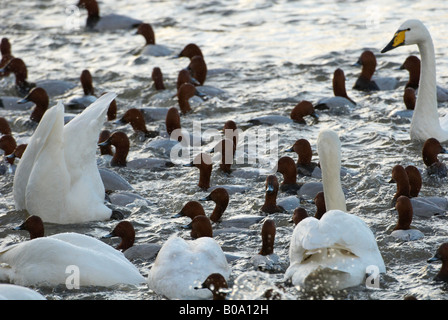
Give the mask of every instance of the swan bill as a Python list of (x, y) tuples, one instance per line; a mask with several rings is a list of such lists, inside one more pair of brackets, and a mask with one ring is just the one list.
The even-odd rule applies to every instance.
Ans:
[(410, 30), (408, 29), (404, 30), (401, 30), (397, 31), (392, 39), (387, 45), (381, 52), (382, 53), (384, 53), (391, 50), (396, 48), (405, 44), (405, 32)]

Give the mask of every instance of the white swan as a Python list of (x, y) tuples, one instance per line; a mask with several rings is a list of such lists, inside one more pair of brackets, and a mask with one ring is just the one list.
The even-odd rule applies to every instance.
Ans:
[(438, 113), (437, 94), (436, 74), (435, 55), (433, 42), (430, 33), (421, 21), (416, 19), (412, 19), (406, 21), (401, 25), (391, 41), (381, 52), (383, 53), (403, 45), (410, 45), (415, 44), (418, 46), (421, 57), (421, 70), (419, 92), (412, 118), (410, 129), (410, 133), (411, 139), (423, 142), (430, 138), (435, 138), (442, 142), (448, 141), (448, 117), (445, 116), (439, 119)]
[(43, 236), (44, 230), (42, 219), (36, 216), (30, 216), (18, 229), (29, 231), (31, 240), (26, 241), (7, 246), (0, 251), (0, 280), (23, 286), (31, 286), (35, 285), (52, 286), (60, 284), (86, 286), (110, 286), (118, 284), (124, 284), (137, 285), (145, 282), (145, 279), (138, 270), (120, 251), (97, 239), (86, 235), (72, 232), (55, 234), (47, 237)]
[(290, 265), (285, 273), (284, 280), (291, 280), (293, 285), (303, 288), (317, 288), (328, 290), (339, 290), (361, 284), (365, 280), (366, 268), (372, 265), (377, 267), (380, 272), (385, 272), (385, 265), (372, 232), (362, 219), (353, 214), (346, 213), (346, 204), (340, 181), (340, 142), (336, 132), (329, 130), (322, 130), (318, 138), (318, 152), (322, 170), (322, 177), (324, 188), (325, 203), (328, 210), (319, 220), (313, 217), (305, 218), (296, 225), (291, 240), (289, 253)]
[(157, 293), (161, 294), (170, 299), (211, 299), (213, 294), (208, 290), (195, 290), (194, 288), (204, 282), (208, 275), (215, 273), (221, 273), (228, 282), (230, 272), (230, 268), (227, 262), (226, 257), (218, 243), (213, 238), (207, 237), (201, 237), (194, 240), (185, 240), (177, 236), (173, 236), (166, 241), (160, 250), (154, 263), (148, 275), (148, 286)]
[(38, 292), (26, 287), (16, 285), (12, 284), (0, 284), (0, 300), (46, 300), (46, 298)]
[(111, 217), (112, 211), (104, 205), (105, 189), (97, 166), (96, 153), (98, 136), (105, 120), (108, 107), (116, 95), (112, 93), (107, 93), (94, 102), (80, 114), (64, 126), (64, 107), (61, 101), (54, 107), (47, 110), (31, 138), (18, 166), (14, 177), (13, 192), (16, 210), (27, 210), (29, 214), (39, 216), (46, 222), (65, 224), (107, 219)]

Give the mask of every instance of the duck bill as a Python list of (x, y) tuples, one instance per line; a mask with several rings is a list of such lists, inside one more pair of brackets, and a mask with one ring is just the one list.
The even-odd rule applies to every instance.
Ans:
[(24, 104), (29, 102), (29, 101), (26, 97), (17, 101), (18, 104)]
[(200, 198), (199, 201), (207, 201), (211, 200), (211, 199), (210, 195), (203, 198)]
[(440, 261), (440, 258), (436, 255), (431, 258), (426, 261), (429, 263)]
[(405, 32), (408, 30), (399, 30), (401, 31), (397, 31), (391, 41), (387, 44), (385, 48), (381, 50), (381, 53), (384, 53), (396, 48), (405, 44)]
[(294, 152), (293, 147), (291, 147), (283, 151), (288, 152), (293, 152), (293, 150)]

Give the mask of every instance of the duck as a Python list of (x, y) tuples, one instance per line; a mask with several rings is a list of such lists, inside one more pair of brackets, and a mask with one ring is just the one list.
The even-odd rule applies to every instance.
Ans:
[[(400, 67), (401, 70), (407, 70), (409, 73), (409, 79), (404, 88), (413, 88), (417, 94), (417, 91), (419, 86), (421, 66), (421, 61), (417, 56), (411, 55), (406, 58), (404, 62)], [(448, 89), (444, 88), (437, 84), (437, 102), (443, 102), (448, 101)]]
[(422, 155), (423, 161), (426, 167), (426, 171), (428, 175), (434, 175), (442, 178), (447, 176), (447, 169), (445, 164), (438, 159), (438, 154), (444, 154), (448, 153), (448, 152), (440, 143), (437, 139), (433, 138), (429, 138), (424, 142), (422, 149)]
[(201, 49), (200, 48), (196, 43), (189, 43), (184, 47), (176, 57), (178, 58), (185, 57), (191, 60), (194, 56), (199, 56), (204, 57), (204, 56)]
[(244, 185), (229, 184), (231, 185), (219, 185), (211, 186), (211, 176), (213, 168), (213, 161), (210, 155), (206, 153), (202, 152), (195, 155), (192, 162), (182, 165), (185, 167), (195, 167), (199, 169), (199, 181), (197, 186), (204, 191), (211, 191), (218, 187), (222, 187), (226, 189), (229, 194), (239, 193), (243, 193), (247, 192), (249, 188)]
[[(4, 247), (0, 252), (0, 260), (2, 264), (0, 271), (0, 278), (14, 284), (24, 286), (34, 286), (38, 285), (53, 286), (68, 283), (70, 275), (79, 277), (73, 279), (80, 287), (89, 286), (99, 286), (108, 287), (120, 284), (137, 285), (145, 283), (145, 279), (134, 265), (119, 251), (98, 239), (83, 234), (72, 232), (61, 233), (45, 236), (44, 223), (40, 217), (31, 215), (16, 229), (28, 231), (31, 239)], [(69, 269), (70, 265), (77, 269)]]
[[(11, 52), (11, 45), (8, 38), (5, 37), (1, 39), (0, 46), (1, 59), (0, 62), (0, 68), (3, 68), (10, 60), (14, 58), (14, 57)], [(0, 77), (7, 76), (10, 74), (7, 72), (0, 72)]]
[(294, 226), (295, 226), (304, 219), (309, 217), (310, 216), (305, 208), (301, 207), (297, 207), (293, 212), (291, 219), (290, 218), (289, 222), (294, 224)]
[(39, 216), (46, 222), (65, 224), (110, 219), (113, 211), (104, 205), (105, 188), (98, 169), (96, 156), (97, 140), (106, 118), (106, 112), (112, 100), (116, 97), (116, 93), (108, 93), (99, 98), (81, 113), (64, 126), (64, 107), (62, 101), (58, 102), (56, 106), (48, 109), (31, 137), (23, 155), (17, 166), (13, 182), (13, 193), (16, 211), (26, 210), (30, 214)]
[(389, 183), (396, 183), (396, 190), (390, 206), (395, 207), (397, 198), (403, 195), (403, 196), (410, 197), (413, 209), (413, 214), (416, 216), (428, 217), (445, 214), (448, 207), (448, 199), (444, 197), (432, 196), (424, 196), (426, 197), (417, 196), (421, 187), (421, 175), (417, 168), (414, 169), (412, 173), (401, 165), (397, 164), (392, 169), (392, 177)]
[(320, 219), (309, 217), (302, 220), (295, 226), (291, 239), (289, 253), (290, 264), (284, 275), (284, 281), (290, 282), (295, 286), (307, 290), (337, 291), (362, 284), (365, 280), (366, 266), (375, 265), (380, 273), (384, 273), (386, 269), (383, 259), (372, 231), (362, 219), (355, 214), (347, 212), (344, 194), (342, 188), (339, 175), (341, 163), (340, 141), (337, 133), (331, 129), (324, 129), (319, 132), (317, 144), (321, 166), (325, 200), (327, 211)]
[(141, 110), (137, 108), (131, 108), (127, 110), (124, 113), (121, 118), (115, 121), (116, 124), (130, 124), (134, 132), (137, 136), (140, 141), (142, 141), (148, 138), (153, 138), (159, 135), (158, 131), (151, 130), (147, 130), (145, 118)]
[(287, 156), (283, 156), (278, 160), (277, 167), (277, 172), (281, 173), (283, 177), (283, 180), (280, 185), (280, 190), (292, 194), (296, 194), (302, 186), (303, 184), (297, 183), (297, 169), (296, 165), (294, 161), (291, 157)]
[(165, 56), (169, 56), (173, 54), (172, 50), (165, 46), (164, 45), (156, 44), (155, 38), (155, 34), (151, 24), (147, 23), (141, 23), (138, 27), (136, 34), (141, 35), (145, 38), (145, 45), (141, 52), (142, 55), (146, 55), (158, 57)]
[(276, 232), (276, 228), (275, 221), (271, 219), (266, 219), (263, 223), (261, 231), (262, 242), (262, 246), (259, 252), (250, 259), (252, 264), (256, 270), (272, 272), (278, 272), (282, 270), (282, 267), (280, 263), (280, 259), (278, 255), (274, 253), (274, 245)]
[(215, 201), (215, 208), (208, 218), (215, 227), (220, 228), (213, 231), (216, 235), (229, 232), (236, 230), (241, 231), (241, 229), (246, 229), (253, 225), (258, 223), (266, 217), (249, 214), (240, 214), (223, 219), (221, 218), (227, 207), (229, 199), (229, 194), (225, 188), (219, 187), (211, 191), (209, 195), (196, 201), (194, 200), (187, 202), (177, 214), (173, 216), (173, 218), (184, 217), (188, 217), (192, 220), (198, 216), (206, 216), (205, 210), (201, 203), (203, 201)]
[(412, 19), (404, 21), (389, 43), (380, 52), (385, 53), (398, 47), (405, 45), (417, 45), (420, 53), (421, 61), (421, 71), (419, 89), (410, 127), (410, 137), (412, 141), (416, 141), (423, 142), (430, 138), (435, 138), (444, 144), (448, 139), (448, 117), (443, 117), (439, 119), (437, 98), (436, 71), (434, 45), (430, 33), (423, 23), (417, 19)]
[(265, 188), (265, 200), (263, 205), (260, 210), (263, 212), (270, 214), (278, 212), (285, 212), (285, 209), (281, 206), (277, 205), (277, 196), (279, 189), (279, 183), (277, 177), (274, 175), (269, 175), (266, 177)]
[(155, 90), (160, 91), (167, 89), (164, 83), (164, 79), (163, 74), (161, 68), (156, 66), (157, 67), (154, 67), (151, 74), (151, 78), (153, 81), (154, 86)]
[(372, 91), (389, 90), (393, 90), (397, 88), (399, 83), (398, 79), (390, 77), (375, 77), (373, 76), (375, 72), (377, 64), (376, 58), (374, 53), (370, 50), (366, 50), (362, 52), (362, 53), (357, 62), (357, 65), (362, 65), (362, 71), (354, 85), (353, 89), (364, 91)]
[(0, 117), (0, 134), (4, 135), (8, 134), (12, 134), (11, 127), (9, 124), (9, 121), (4, 117)]
[(434, 256), (427, 260), (428, 263), (438, 262), (441, 261), (442, 265), (439, 271), (433, 280), (436, 281), (444, 282), (448, 282), (448, 263), (447, 265), (448, 257), (448, 243), (442, 243), (438, 248)]
[(213, 299), (212, 293), (207, 290), (198, 290), (193, 288), (200, 286), (207, 278), (211, 273), (218, 273), (222, 275), (226, 281), (229, 281), (231, 270), (224, 253), (221, 247), (215, 239), (211, 237), (205, 236), (190, 240), (186, 240), (174, 234), (163, 244), (151, 268), (148, 273), (147, 281), (148, 287), (156, 293), (171, 300), (177, 299), (186, 300)]
[(84, 109), (96, 100), (95, 91), (93, 85), (92, 75), (88, 69), (84, 69), (81, 73), (80, 77), (80, 81), (83, 89), (83, 95), (78, 97), (74, 97), (69, 100), (65, 105), (67, 107), (71, 109)]
[(127, 16), (113, 13), (105, 15), (100, 15), (99, 7), (96, 0), (79, 0), (77, 7), (86, 9), (88, 15), (86, 23), (86, 29), (93, 31), (113, 31), (123, 29), (132, 29), (138, 27), (144, 21)]
[(213, 295), (212, 300), (226, 300), (226, 297), (228, 293), (228, 285), (226, 280), (222, 274), (218, 273), (212, 273), (207, 277), (203, 283), (198, 286), (195, 287), (195, 290), (204, 289), (208, 289)]
[(273, 125), (281, 123), (296, 123), (304, 125), (308, 124), (304, 117), (311, 116), (315, 120), (319, 120), (319, 116), (316, 112), (311, 102), (306, 100), (301, 100), (303, 101), (298, 102), (291, 111), (289, 117), (281, 115), (265, 115), (253, 118), (248, 120), (249, 123), (253, 125), (262, 125), (264, 124), (269, 125)]
[(177, 95), (178, 99), (178, 105), (180, 112), (184, 115), (193, 111), (192, 106), (190, 103), (190, 99), (195, 96), (196, 96), (200, 97), (203, 101), (205, 95), (199, 91), (197, 89), (193, 84), (189, 83), (183, 83), (179, 88)]
[(207, 65), (203, 56), (199, 55), (191, 57), (188, 67), (187, 65), (187, 70), (189, 71), (192, 78), (196, 80), (199, 84), (201, 86), (203, 86), (206, 80), (207, 76)]
[(29, 117), (30, 125), (34, 127), (39, 123), (43, 116), (43, 115), (47, 110), (49, 106), (49, 97), (45, 89), (39, 87), (35, 87), (30, 90), (28, 94), (22, 99), (17, 102), (20, 103), (26, 103), (30, 102), (35, 105), (33, 110)]
[(420, 231), (411, 226), (413, 216), (413, 212), (412, 205), (410, 198), (405, 196), (400, 196), (396, 202), (395, 208), (398, 213), (398, 219), (397, 223), (391, 232), (391, 236), (397, 239), (404, 241), (411, 241), (418, 240), (424, 237), (424, 234)]
[(413, 115), (413, 112), (415, 108), (416, 100), (416, 93), (415, 89), (411, 87), (408, 87), (404, 89), (403, 98), (403, 102), (405, 106), (405, 108), (403, 111), (401, 108), (398, 110), (394, 110), (390, 112), (389, 116), (391, 117), (395, 117), (411, 119)]
[(345, 84), (346, 79), (344, 72), (341, 68), (337, 68), (333, 74), (333, 81), (332, 83), (334, 96), (320, 99), (316, 104), (314, 108), (318, 110), (328, 110), (335, 111), (339, 113), (346, 113), (348, 109), (354, 108), (357, 104), (347, 94)]
[(31, 89), (37, 86), (43, 88), (51, 98), (52, 97), (61, 95), (77, 86), (72, 82), (63, 80), (51, 79), (40, 80), (32, 83), (27, 81), (28, 74), (26, 65), (21, 58), (12, 58), (0, 71), (1, 72), (6, 72), (13, 73), (15, 77), (15, 88), (17, 93), (19, 97), (23, 97), (27, 95)]
[(2, 283), (0, 286), (0, 300), (47, 300), (44, 296), (38, 292), (30, 288), (22, 286), (11, 284)]
[(127, 160), (128, 153), (130, 148), (130, 141), (126, 133), (119, 131), (115, 131), (104, 141), (97, 145), (101, 147), (112, 145), (110, 146), (114, 146), (115, 150), (114, 154), (109, 164), (113, 167), (124, 167), (132, 169), (145, 169), (158, 170), (169, 167), (172, 167), (174, 164), (170, 161), (166, 159), (152, 157), (142, 158), (136, 158), (131, 160)]
[(151, 260), (155, 258), (161, 247), (161, 244), (153, 243), (135, 244), (135, 231), (134, 227), (130, 221), (124, 220), (116, 224), (116, 225), (111, 232), (103, 236), (102, 238), (109, 238), (118, 237), (122, 240), (116, 248), (116, 249), (122, 252), (127, 259), (131, 261), (136, 259)]
[(316, 167), (318, 167), (318, 163), (312, 161), (312, 150), (310, 142), (307, 139), (301, 138), (296, 140), (292, 147), (285, 150), (287, 152), (295, 152), (298, 156), (297, 163), (296, 161), (297, 172), (299, 176), (307, 176), (311, 177)]
[[(201, 146), (203, 141), (200, 134), (191, 134), (186, 130), (181, 127), (181, 120), (179, 110), (175, 107), (170, 107), (166, 113), (165, 122), (165, 126), (166, 132), (161, 131), (157, 137), (145, 144), (144, 149), (148, 149), (159, 154), (170, 157), (172, 163), (181, 163), (186, 154), (183, 150), (189, 149), (192, 146)], [(182, 150), (182, 154), (178, 155), (180, 150)]]

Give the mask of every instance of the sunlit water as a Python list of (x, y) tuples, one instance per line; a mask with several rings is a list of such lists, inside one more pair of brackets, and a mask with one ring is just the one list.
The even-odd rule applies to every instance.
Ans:
[[(100, 2), (101, 14), (115, 12), (132, 16), (151, 23), (155, 30), (157, 43), (166, 45), (177, 54), (187, 43), (194, 42), (201, 47), (210, 71), (206, 83), (228, 91), (226, 96), (212, 98), (194, 106), (194, 112), (182, 117), (182, 126), (191, 131), (193, 121), (199, 121), (202, 130), (221, 129), (225, 121), (234, 120), (243, 126), (250, 118), (265, 114), (287, 115), (299, 100), (316, 101), (320, 98), (332, 95), (331, 83), (333, 72), (338, 67), (345, 71), (348, 95), (359, 104), (347, 114), (333, 115), (321, 111), (319, 123), (287, 124), (263, 128), (279, 130), (279, 156), (299, 138), (308, 138), (317, 161), (316, 138), (322, 128), (331, 128), (337, 131), (342, 142), (342, 165), (357, 173), (341, 180), (347, 194), (348, 211), (361, 217), (374, 232), (388, 272), (381, 276), (379, 289), (368, 288), (364, 285), (332, 294), (299, 291), (283, 284), (283, 274), (288, 264), (288, 249), (293, 227), (289, 222), (292, 212), (269, 215), (277, 225), (275, 251), (283, 261), (284, 269), (276, 273), (254, 273), (248, 259), (261, 248), (261, 225), (253, 225), (247, 234), (224, 234), (214, 237), (226, 252), (241, 254), (243, 258), (232, 262), (231, 287), (238, 276), (246, 274), (246, 286), (235, 286), (232, 296), (239, 299), (266, 299), (264, 292), (272, 288), (283, 299), (401, 299), (406, 295), (414, 295), (420, 299), (447, 299), (446, 287), (432, 281), (440, 265), (425, 262), (448, 236), (447, 222), (444, 217), (424, 218), (414, 217), (413, 225), (426, 234), (424, 239), (412, 242), (399, 242), (390, 237), (390, 227), (396, 223), (397, 215), (390, 207), (396, 184), (388, 184), (394, 164), (412, 164), (422, 169), (421, 146), (409, 140), (409, 120), (389, 117), (391, 111), (404, 109), (402, 98), (403, 86), (408, 77), (407, 71), (396, 70), (409, 54), (418, 54), (416, 46), (400, 48), (386, 54), (378, 53), (389, 41), (400, 24), (407, 18), (420, 18), (430, 30), (435, 44), (438, 83), (448, 84), (447, 35), (448, 2), (442, 1), (264, 1), (149, 1), (145, 0), (121, 1), (106, 0)], [(1, 1), (1, 35), (10, 38), (13, 56), (22, 58), (28, 66), (28, 79), (33, 80), (49, 78), (67, 79), (77, 83), (82, 69), (89, 69), (93, 76), (96, 92), (115, 91), (120, 115), (128, 108), (154, 106), (177, 106), (177, 99), (157, 100), (150, 75), (154, 66), (161, 67), (168, 89), (174, 88), (178, 71), (188, 64), (188, 60), (169, 57), (140, 57), (139, 52), (145, 40), (133, 31), (94, 33), (83, 30), (86, 13), (83, 9), (78, 17), (71, 10), (72, 1)], [(181, 228), (187, 220), (170, 218), (188, 201), (196, 200), (208, 194), (197, 187), (198, 169), (178, 165), (159, 172), (113, 168), (132, 184), (136, 192), (148, 200), (150, 204), (139, 202), (120, 208), (136, 228), (136, 244), (150, 242), (162, 244), (174, 233), (189, 240), (189, 232)], [(56, 288), (34, 288), (50, 299), (163, 299), (146, 287), (86, 288), (69, 290), (63, 285)], [(246, 194), (233, 194), (224, 218), (241, 214), (258, 214), (264, 200), (264, 176), (253, 179), (237, 179), (214, 170), (211, 184), (242, 184), (250, 187)], [(360, 71), (354, 64), (364, 49), (371, 49), (378, 57), (377, 75), (400, 77), (401, 85), (397, 90), (366, 94), (351, 89)], [(28, 240), (28, 233), (10, 230), (26, 219), (26, 213), (16, 213), (12, 193), (13, 175), (1, 175), (0, 234), (5, 244)], [(74, 231), (97, 237), (107, 234), (115, 225), (115, 220), (72, 225), (46, 225), (46, 234)], [(138, 141), (129, 127), (106, 123), (108, 129), (126, 131), (132, 139), (130, 158), (157, 155), (142, 148), (145, 143)], [(435, 180), (424, 177), (422, 195), (446, 195), (447, 179)], [(0, 95), (13, 95), (13, 77), (0, 79)], [(27, 116), (28, 112), (0, 111), (12, 124), (17, 117)], [(133, 261), (145, 277), (149, 271), (153, 261)], [(51, 100), (50, 105), (82, 92), (80, 85), (69, 94)], [(13, 126), (15, 138), (26, 138), (30, 133)], [(164, 130), (164, 122), (147, 123), (149, 128)], [(204, 206), (207, 213), (211, 211), (214, 204), (206, 202)], [(311, 214), (315, 210), (313, 204), (303, 204)], [(118, 239), (103, 240), (114, 246), (118, 244)], [(447, 105), (441, 105), (440, 112), (445, 113)]]

